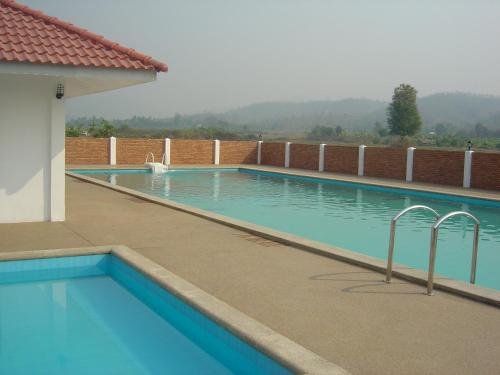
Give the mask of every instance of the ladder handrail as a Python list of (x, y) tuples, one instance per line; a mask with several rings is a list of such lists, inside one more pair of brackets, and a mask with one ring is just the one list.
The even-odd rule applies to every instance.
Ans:
[(479, 232), (480, 221), (476, 217), (469, 213), (464, 211), (455, 211), (450, 213), (449, 213), (438, 219), (431, 229), (431, 238), (429, 258), (429, 264), (427, 288), (427, 294), (432, 296), (433, 292), (434, 273), (436, 253), (439, 228), (443, 222), (452, 217), (459, 216), (466, 216), (474, 221), (474, 231), (473, 246), (471, 266), (470, 281), (471, 284), (475, 284), (478, 248)]
[(427, 210), (431, 212), (438, 218), (439, 218), (439, 214), (433, 209), (427, 206), (423, 205), (415, 205), (406, 208), (401, 211), (395, 216), (392, 219), (392, 221), (397, 221), (400, 217), (404, 215), (408, 212), (417, 209), (422, 209)]
[(386, 282), (388, 283), (391, 281), (392, 275), (393, 258), (396, 223), (397, 220), (404, 215), (409, 212), (417, 209), (421, 209), (429, 211), (433, 213), (438, 221), (440, 217), (439, 214), (433, 209), (427, 206), (421, 205), (415, 205), (406, 208), (400, 211), (397, 215), (392, 218), (390, 228), (390, 236), (388, 254), (386, 273)]
[(146, 157), (145, 163), (147, 163), (150, 155), (151, 155), (153, 164), (154, 162), (154, 156), (153, 152), (149, 152)]
[(447, 214), (441, 217), (433, 226), (434, 227), (439, 228), (439, 227), (443, 222), (452, 217), (457, 216), (465, 216), (471, 219), (479, 226), (480, 222), (476, 217), (469, 213), (465, 211), (455, 211)]
[(161, 164), (165, 165), (165, 163), (166, 153), (163, 153), (162, 158)]

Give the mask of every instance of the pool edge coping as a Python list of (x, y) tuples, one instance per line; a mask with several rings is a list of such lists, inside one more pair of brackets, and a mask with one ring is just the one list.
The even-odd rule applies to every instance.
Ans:
[(294, 373), (304, 375), (349, 375), (349, 372), (261, 323), (179, 276), (125, 245), (110, 245), (106, 246), (98, 246), (71, 248), (19, 251), (0, 253), (0, 262), (7, 261), (36, 259), (107, 254), (114, 255), (190, 306), (194, 308), (246, 343)]
[[(386, 275), (386, 262), (376, 258), (338, 247), (286, 233), (262, 226), (239, 220), (166, 199), (157, 197), (131, 189), (109, 183), (95, 178), (66, 171), (68, 176), (154, 203), (180, 211), (230, 227), (299, 249), (369, 269)], [(434, 280), (434, 289), (439, 290), (497, 307), (500, 307), (500, 291), (467, 283), (463, 281), (452, 279), (435, 273)], [(393, 263), (392, 276), (424, 286), (427, 286), (427, 272), (399, 264)]]

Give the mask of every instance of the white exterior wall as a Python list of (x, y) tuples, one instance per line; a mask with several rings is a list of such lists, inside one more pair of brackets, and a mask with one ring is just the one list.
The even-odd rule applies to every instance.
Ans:
[(55, 96), (57, 84), (62, 83), (65, 87), (65, 98), (106, 91), (156, 80), (156, 72), (143, 70), (96, 68), (84, 68), (46, 64), (37, 64), (0, 61), (0, 223), (9, 223), (39, 221), (61, 221), (65, 219), (65, 99), (57, 100)]
[(55, 99), (56, 79), (47, 77), (27, 77), (0, 75), (0, 223), (28, 222), (33, 221), (59, 221), (65, 219), (64, 188), (64, 175), (65, 161), (64, 148), (65, 124), (64, 99), (60, 100)]

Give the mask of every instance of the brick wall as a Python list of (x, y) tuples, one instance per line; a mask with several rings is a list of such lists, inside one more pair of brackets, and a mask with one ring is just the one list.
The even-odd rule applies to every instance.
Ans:
[(155, 162), (161, 162), (164, 151), (164, 139), (140, 139), (118, 138), (116, 146), (116, 160), (117, 164), (142, 164), (144, 163), (149, 152), (153, 152)]
[(356, 175), (358, 171), (358, 147), (354, 146), (348, 146), (327, 145), (325, 148), (325, 171), (330, 172), (339, 173), (354, 174)]
[(181, 140), (173, 139), (171, 142), (171, 164), (212, 164), (214, 161), (214, 142), (210, 140)]
[(292, 143), (290, 146), (290, 168), (296, 168), (317, 170), (319, 165), (319, 145), (315, 144), (296, 144)]
[(471, 187), (476, 188), (496, 190), (500, 190), (500, 153), (486, 152), (474, 152), (472, 155)]
[(366, 147), (365, 150), (364, 172), (365, 176), (397, 179), (405, 180), (406, 176), (406, 162), (407, 150), (404, 148), (380, 147)]
[(272, 143), (263, 142), (261, 150), (261, 164), (265, 165), (280, 166), (284, 166), (285, 158), (285, 143)]
[(462, 186), (463, 182), (464, 156), (464, 151), (431, 150), (429, 149), (416, 149), (414, 152), (413, 181), (428, 182), (438, 184)]
[(109, 139), (105, 138), (71, 138), (66, 138), (66, 147), (65, 156), (66, 164), (82, 165), (84, 164), (88, 165), (109, 164)]
[[(455, 151), (417, 148), (414, 153), (413, 181), (448, 185), (463, 186), (464, 151)], [(405, 180), (407, 149), (385, 147), (366, 147), (365, 152), (365, 176)], [(85, 138), (66, 138), (66, 163), (74, 165), (109, 165), (109, 139), (99, 138)], [(500, 152), (479, 152), (475, 151), (472, 158), (471, 187), (492, 190), (500, 190)], [(164, 152), (164, 139), (123, 139), (117, 139), (116, 152), (117, 164), (133, 164), (142, 165), (148, 152), (154, 152), (155, 161), (160, 161)], [(214, 142), (210, 140), (171, 140), (171, 164), (214, 164)], [(357, 175), (358, 167), (358, 146), (326, 145), (325, 150), (325, 171), (330, 172)], [(220, 154), (220, 164), (256, 163), (257, 155), (257, 141), (221, 141)], [(319, 145), (299, 144), (292, 143), (290, 151), (290, 167), (304, 169), (317, 170), (319, 161)], [(285, 143), (263, 142), (262, 147), (262, 164), (283, 167), (285, 158)]]
[(257, 141), (221, 141), (220, 146), (220, 164), (257, 164)]

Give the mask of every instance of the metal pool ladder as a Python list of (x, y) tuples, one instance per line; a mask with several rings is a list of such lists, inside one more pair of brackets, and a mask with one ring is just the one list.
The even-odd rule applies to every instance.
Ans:
[(154, 163), (155, 162), (154, 160), (154, 156), (153, 152), (149, 152), (146, 157), (145, 164), (148, 163), (149, 157), (151, 156), (152, 161), (150, 162)]
[(437, 219), (431, 228), (431, 239), (429, 255), (429, 262), (427, 288), (427, 294), (432, 296), (433, 292), (434, 276), (435, 262), (439, 229), (442, 223), (452, 217), (459, 216), (466, 216), (474, 221), (474, 233), (470, 281), (471, 285), (475, 283), (478, 250), (479, 228), (480, 223), (478, 219), (468, 212), (460, 211), (451, 212), (441, 217), (439, 215), (435, 210), (427, 206), (419, 205), (415, 205), (400, 211), (397, 215), (392, 218), (390, 228), (390, 235), (386, 275), (386, 282), (391, 283), (393, 263), (394, 245), (396, 225), (397, 220), (408, 212), (419, 209), (432, 212)]
[(471, 266), (470, 279), (470, 284), (475, 284), (475, 283), (478, 249), (479, 229), (480, 222), (476, 217), (469, 213), (464, 211), (456, 211), (447, 214), (437, 220), (431, 228), (431, 239), (429, 261), (428, 279), (427, 288), (427, 295), (433, 295), (433, 284), (436, 253), (439, 230), (440, 225), (448, 219), (457, 216), (466, 216), (474, 221), (474, 230), (473, 245)]
[(409, 207), (400, 211), (397, 215), (392, 218), (390, 226), (390, 235), (388, 255), (387, 263), (386, 278), (387, 283), (391, 282), (392, 275), (393, 257), (395, 240), (395, 236), (396, 224), (397, 220), (403, 216), (407, 213), (414, 210), (426, 210), (432, 212), (436, 218), (436, 222), (439, 218), (439, 214), (433, 209), (427, 206), (421, 205), (416, 205)]

